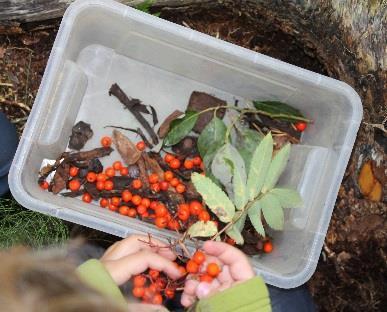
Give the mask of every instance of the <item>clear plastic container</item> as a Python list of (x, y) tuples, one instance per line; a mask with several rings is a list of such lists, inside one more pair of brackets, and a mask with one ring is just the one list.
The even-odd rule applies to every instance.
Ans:
[[(287, 211), (284, 232), (273, 232), (275, 247), (271, 254), (252, 259), (257, 273), (262, 275), (267, 283), (284, 288), (296, 287), (307, 281), (314, 273), (342, 178), (351, 152), (362, 115), (362, 106), (358, 94), (345, 83), (311, 72), (174, 24), (111, 1), (86, 0), (74, 2), (65, 13), (37, 96), (14, 160), (9, 177), (10, 188), (17, 201), (27, 208), (122, 237), (135, 233), (151, 233), (159, 238), (176, 237), (173, 232), (158, 230), (155, 226), (102, 209), (96, 204), (86, 204), (77, 199), (60, 197), (41, 190), (36, 182), (43, 158), (55, 159), (66, 149), (72, 126), (80, 120), (90, 123), (95, 134), (84, 149), (97, 147), (101, 136), (111, 134), (111, 130), (102, 127), (109, 124), (134, 127), (138, 124), (114, 97), (108, 97), (108, 88), (116, 81), (128, 95), (155, 106), (161, 121), (175, 109), (185, 110), (191, 92), (195, 90), (207, 92), (232, 103), (237, 99), (241, 101), (257, 99), (280, 100), (298, 108), (314, 121), (303, 135), (301, 144), (293, 146), (289, 164), (280, 182), (298, 189), (304, 198), (305, 207)], [(104, 165), (119, 157), (115, 152), (103, 160)]]

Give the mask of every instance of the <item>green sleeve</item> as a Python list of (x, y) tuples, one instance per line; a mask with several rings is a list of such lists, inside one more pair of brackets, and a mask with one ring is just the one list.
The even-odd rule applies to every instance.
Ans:
[(127, 307), (127, 303), (119, 288), (101, 262), (95, 259), (92, 259), (87, 261), (81, 265), (77, 269), (77, 273), (80, 278), (85, 284), (101, 293), (123, 307)]
[(271, 308), (268, 290), (262, 278), (260, 277), (256, 277), (254, 278), (225, 290), (210, 297), (199, 301), (191, 311), (200, 312), (270, 312)]

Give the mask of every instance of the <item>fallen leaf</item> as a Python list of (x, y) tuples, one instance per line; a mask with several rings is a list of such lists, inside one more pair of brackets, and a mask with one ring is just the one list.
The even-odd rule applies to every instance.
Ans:
[(348, 253), (344, 251), (340, 252), (337, 256), (337, 260), (340, 264), (340, 262), (345, 262), (349, 260), (350, 258), (351, 260), (351, 255)]
[(358, 182), (361, 193), (366, 196), (370, 194), (373, 188), (375, 183), (375, 179), (373, 174), (371, 165), (371, 161), (366, 161), (368, 162), (364, 163), (360, 171), (358, 179)]
[(160, 181), (164, 180), (164, 172), (156, 160), (150, 157), (149, 156), (145, 151), (142, 155), (145, 162), (145, 167), (146, 165), (147, 170), (153, 173), (157, 174), (158, 177)]
[(62, 190), (66, 188), (67, 183), (69, 179), (69, 171), (70, 165), (66, 163), (64, 163), (58, 167), (55, 173), (53, 180), (52, 190), (53, 194), (57, 194), (58, 193)]
[(372, 201), (378, 202), (381, 201), (382, 197), (382, 186), (380, 182), (376, 180), (375, 179), (375, 183), (371, 191), (368, 195), (367, 198), (371, 200)]
[(176, 110), (170, 114), (163, 122), (159, 128), (158, 132), (158, 136), (161, 138), (163, 138), (168, 134), (172, 121), (173, 121), (184, 114), (184, 113), (178, 110)]
[(119, 131), (115, 130), (113, 130), (113, 140), (117, 150), (126, 164), (127, 165), (129, 166), (134, 164), (140, 159), (141, 155), (141, 153), (131, 141), (124, 135)]

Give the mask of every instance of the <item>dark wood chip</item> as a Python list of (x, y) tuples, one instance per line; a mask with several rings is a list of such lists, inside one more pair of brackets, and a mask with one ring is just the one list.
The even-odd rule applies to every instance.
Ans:
[(66, 188), (68, 180), (69, 180), (69, 171), (70, 165), (66, 163), (62, 162), (62, 163), (57, 169), (55, 173), (54, 177), (52, 181), (51, 191), (55, 194), (59, 193), (61, 191)]
[(70, 137), (69, 146), (69, 148), (73, 149), (78, 150), (82, 149), (88, 140), (93, 136), (93, 132), (91, 128), (90, 124), (86, 123), (82, 121), (80, 121), (75, 125), (74, 125), (72, 129), (72, 133)]

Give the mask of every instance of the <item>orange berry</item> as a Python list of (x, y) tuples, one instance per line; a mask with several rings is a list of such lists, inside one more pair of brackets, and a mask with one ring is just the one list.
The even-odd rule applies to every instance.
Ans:
[(135, 189), (140, 189), (142, 187), (142, 183), (141, 180), (137, 179), (136, 179), (132, 181), (132, 187)]
[(132, 198), (132, 193), (128, 190), (124, 190), (121, 195), (122, 200), (125, 202), (129, 202)]
[(146, 146), (145, 142), (143, 141), (139, 141), (136, 145), (137, 149), (141, 151), (145, 150)]
[(210, 275), (212, 277), (217, 277), (219, 274), (221, 270), (220, 269), (219, 265), (215, 263), (209, 263), (206, 270), (208, 275)]
[(145, 212), (145, 213), (140, 216), (143, 218), (149, 218), (149, 216), (150, 216), (148, 211)]
[(178, 266), (179, 272), (180, 270), (181, 275), (183, 275), (187, 274), (187, 272), (184, 266)]
[(202, 204), (198, 201), (191, 201), (189, 205), (190, 209), (190, 213), (193, 215), (199, 215), (200, 213), (203, 209), (203, 208)]
[(90, 203), (92, 200), (92, 198), (90, 194), (86, 193), (84, 193), (82, 197), (82, 200), (87, 203)]
[(112, 211), (117, 211), (118, 210), (118, 206), (114, 205), (111, 203), (108, 205), (108, 209)]
[(175, 230), (175, 231), (180, 229), (180, 225), (178, 221), (174, 219), (171, 219), (168, 223), (168, 228), (171, 230)]
[(199, 265), (200, 265), (204, 262), (206, 257), (205, 258), (205, 254), (201, 251), (199, 250), (195, 252), (192, 258), (193, 261), (195, 262)]
[(270, 241), (266, 241), (263, 246), (263, 249), (265, 253), (271, 253), (273, 249), (273, 246), (271, 242)]
[[(149, 272), (149, 274), (152, 279), (152, 280), (156, 280), (159, 277), (160, 273), (159, 271), (154, 269), (150, 269)], [(153, 285), (152, 283), (151, 287)]]
[(190, 213), (189, 208), (188, 208), (184, 206), (180, 205), (178, 211), (178, 218), (183, 221), (187, 221), (189, 219)]
[(200, 282), (204, 282), (211, 283), (213, 279), (213, 277), (207, 274), (203, 274), (205, 275), (201, 275), (200, 278)]
[(145, 289), (142, 287), (134, 287), (132, 291), (133, 296), (137, 298), (141, 298), (143, 297), (145, 293)]
[(197, 157), (194, 157), (192, 161), (194, 162), (192, 163), (196, 166), (199, 166), (202, 162), (201, 158), (199, 156), (195, 156)]
[(150, 208), (153, 210), (155, 210), (157, 206), (159, 203), (158, 201), (152, 201), (150, 204)]
[(128, 216), (131, 217), (136, 217), (137, 213), (136, 209), (132, 208), (130, 208), (128, 212)]
[(161, 181), (159, 184), (161, 190), (163, 191), (167, 191), (169, 187), (169, 183), (165, 181)]
[(167, 172), (164, 172), (164, 177), (165, 181), (169, 181), (168, 182), (172, 180), (174, 176), (173, 172), (169, 171), (165, 171)]
[(113, 181), (109, 180), (108, 179), (105, 183), (104, 181), (104, 189), (108, 191), (113, 190), (114, 186), (114, 185)]
[(133, 195), (131, 200), (133, 204), (137, 206), (141, 204), (142, 198), (138, 195)]
[(296, 129), (300, 132), (303, 132), (307, 127), (307, 123), (303, 122), (299, 121), (301, 122), (297, 122), (295, 125)]
[(168, 225), (168, 221), (166, 217), (157, 217), (155, 220), (155, 225), (160, 228), (164, 228)]
[[(74, 179), (70, 181), (68, 187), (69, 185), (69, 189), (74, 192), (79, 190), (81, 185), (80, 181), (78, 179)], [(48, 189), (48, 184), (46, 180), (45, 182), (47, 183), (47, 187)]]
[(170, 154), (166, 154), (164, 158), (165, 162), (170, 163), (171, 161), (175, 159), (175, 158), (174, 156)]
[(97, 173), (97, 181), (103, 181), (103, 182), (107, 180), (108, 179), (107, 175), (103, 173), (99, 173), (98, 175)]
[(105, 189), (105, 182), (103, 181), (98, 181), (97, 180), (96, 185), (97, 190), (101, 191)]
[(236, 243), (232, 238), (228, 237), (227, 236), (226, 243), (232, 246), (234, 246)]
[(161, 294), (155, 294), (151, 302), (152, 304), (157, 305), (161, 305), (163, 301)]
[(109, 177), (113, 177), (115, 176), (115, 172), (114, 168), (110, 167), (109, 167), (105, 169), (105, 174)]
[(120, 204), (121, 200), (119, 197), (112, 197), (111, 200), (111, 204), (116, 205), (114, 206), (118, 206)]
[(168, 213), (168, 211), (165, 205), (161, 203), (160, 203), (156, 206), (155, 211), (156, 217), (163, 217), (167, 215)]
[(113, 166), (114, 169), (118, 171), (120, 171), (122, 168), (122, 162), (120, 161), (115, 161), (112, 166)]
[(202, 221), (206, 222), (210, 220), (210, 214), (206, 211), (204, 210), (200, 212), (198, 216), (198, 218), (201, 222)]
[(180, 194), (185, 192), (186, 188), (184, 184), (178, 184), (175, 189), (176, 189), (176, 192)]
[(101, 140), (101, 145), (106, 148), (111, 146), (112, 142), (112, 139), (110, 137), (106, 136), (104, 137), (102, 137)]
[(151, 203), (149, 199), (147, 198), (142, 198), (141, 205), (143, 205), (148, 208), (149, 208)]
[(118, 210), (120, 214), (125, 215), (127, 216), (129, 211), (129, 207), (127, 206), (123, 206), (119, 207), (119, 210)]
[(171, 288), (167, 288), (166, 290), (165, 288), (164, 294), (166, 298), (171, 299), (173, 298), (175, 294), (175, 290)]
[(129, 173), (129, 171), (127, 167), (122, 167), (120, 170), (120, 175), (123, 176), (127, 176)]
[(186, 264), (186, 269), (188, 273), (195, 274), (197, 273), (199, 269), (199, 265), (194, 261), (193, 260), (189, 260)]
[(184, 168), (189, 170), (193, 168), (194, 166), (194, 164), (192, 160), (186, 159), (184, 162)]
[(93, 172), (89, 172), (86, 177), (86, 180), (90, 183), (92, 183), (96, 181), (97, 177), (97, 175)]
[(148, 177), (150, 183), (153, 184), (158, 182), (159, 180), (159, 178), (157, 174), (153, 173)]
[(39, 185), (43, 190), (47, 190), (49, 187), (49, 183), (46, 181), (44, 181), (39, 184)]
[(158, 291), (163, 290), (165, 288), (166, 284), (166, 282), (164, 278), (159, 277), (159, 278), (156, 279), (155, 284)]
[(146, 277), (142, 275), (136, 275), (133, 280), (133, 285), (136, 287), (141, 287), (145, 285), (146, 281)]
[(108, 199), (104, 198), (101, 198), (100, 202), (100, 206), (103, 208), (106, 208), (107, 207), (109, 203)]
[(174, 169), (176, 169), (180, 168), (181, 164), (180, 160), (175, 158), (169, 162), (169, 166)]
[(78, 175), (79, 169), (79, 168), (72, 166), (74, 167), (70, 167), (69, 171), (69, 175), (72, 177), (74, 177)]
[(151, 184), (151, 190), (156, 193), (160, 192), (160, 187), (159, 183), (153, 183), (155, 184)]
[(140, 204), (140, 205), (137, 206), (137, 210), (138, 214), (142, 215), (144, 218), (144, 214), (147, 212), (147, 208), (144, 206)]
[(170, 182), (170, 185), (174, 187), (175, 187), (180, 184), (180, 182), (177, 178), (173, 178)]

